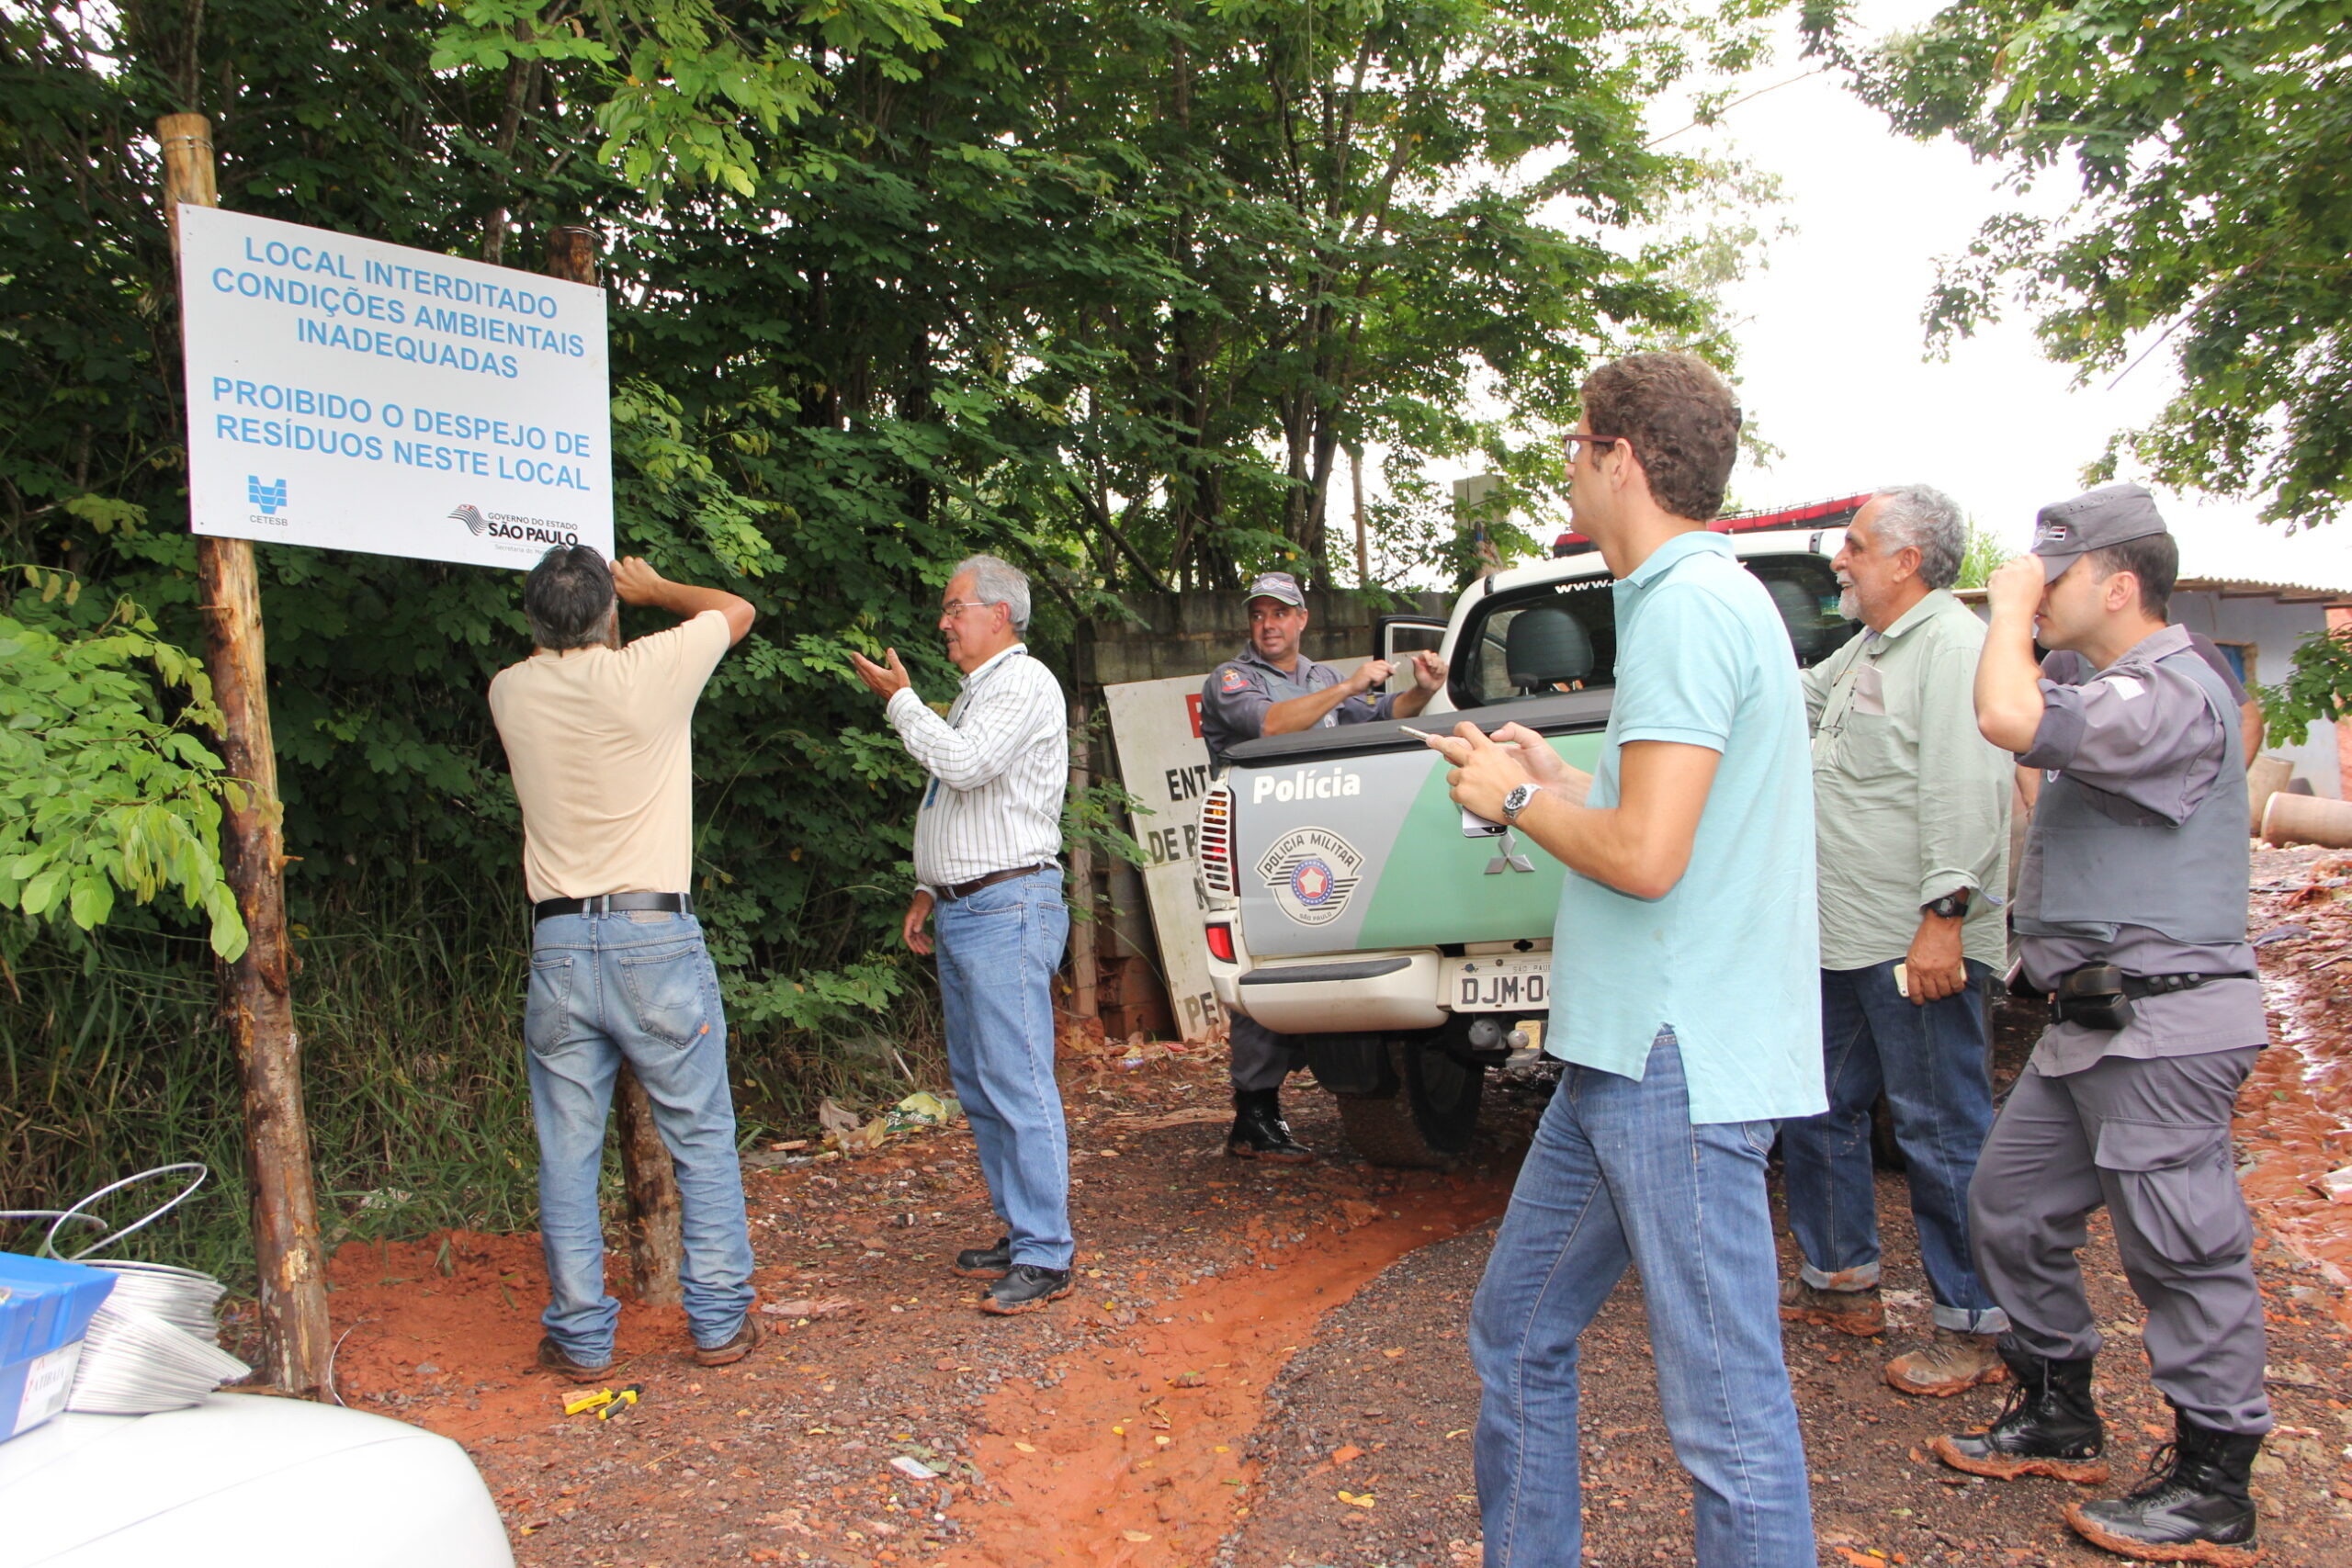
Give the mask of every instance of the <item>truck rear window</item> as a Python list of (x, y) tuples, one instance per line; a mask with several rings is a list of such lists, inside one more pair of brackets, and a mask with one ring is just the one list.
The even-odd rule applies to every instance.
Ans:
[[(1452, 695), (1459, 707), (1480, 706), (1613, 685), (1616, 652), (1613, 596), (1606, 577), (1503, 593), (1479, 604), (1466, 626), (1455, 661)], [(1752, 557), (1742, 563), (1764, 583), (1786, 624), (1797, 664), (1807, 668), (1826, 657), (1860, 629), (1838, 613), (1839, 588), (1827, 560), (1813, 554)]]

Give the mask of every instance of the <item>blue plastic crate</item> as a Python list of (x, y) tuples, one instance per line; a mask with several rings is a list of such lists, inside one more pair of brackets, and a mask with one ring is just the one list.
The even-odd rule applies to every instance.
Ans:
[(112, 1273), (71, 1263), (0, 1252), (0, 1441), (37, 1426), (63, 1408), (88, 1324), (115, 1282)]

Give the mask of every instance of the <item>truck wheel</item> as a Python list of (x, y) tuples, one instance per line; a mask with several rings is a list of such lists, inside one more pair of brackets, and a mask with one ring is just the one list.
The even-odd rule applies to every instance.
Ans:
[(1382, 1167), (1442, 1168), (1452, 1166), (1467, 1148), (1477, 1120), (1485, 1077), (1484, 1067), (1464, 1064), (1408, 1036), (1388, 1036), (1384, 1043), (1398, 1089), (1385, 1097), (1337, 1096), (1342, 1126), (1356, 1151), (1374, 1165)]

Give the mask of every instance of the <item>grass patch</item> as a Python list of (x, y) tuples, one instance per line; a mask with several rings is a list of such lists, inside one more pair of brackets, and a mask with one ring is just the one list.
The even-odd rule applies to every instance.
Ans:
[[(506, 1233), (535, 1229), (537, 1154), (519, 1027), (529, 959), (522, 923), (481, 909), (478, 891), (418, 881), (391, 890), (340, 894), (295, 931), (295, 1001), (322, 1227), (329, 1242), (408, 1238), (449, 1226)], [(155, 1165), (201, 1159), (214, 1173), (204, 1192), (121, 1246), (120, 1254), (205, 1269), (247, 1289), (253, 1279), (239, 1084), (211, 962), (200, 942), (149, 933), (107, 933), (81, 953), (41, 940), (15, 960), (0, 987), (0, 1208), (59, 1208), (113, 1180)], [(729, 1053), (741, 1139), (807, 1134), (825, 1096), (863, 1110), (946, 1081), (933, 994), (921, 989), (898, 1019), (750, 1037), (730, 1030)], [(171, 1190), (160, 1183), (111, 1199), (116, 1224), (130, 1220)], [(0, 1220), (0, 1249), (31, 1250), (42, 1226)], [(617, 1158), (607, 1154), (607, 1216), (618, 1206)]]

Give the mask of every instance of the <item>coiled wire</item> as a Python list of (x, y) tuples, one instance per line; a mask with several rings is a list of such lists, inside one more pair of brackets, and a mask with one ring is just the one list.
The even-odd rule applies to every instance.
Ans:
[(92, 1414), (142, 1415), (196, 1404), (221, 1383), (245, 1377), (252, 1369), (195, 1334), (141, 1308), (116, 1304), (110, 1295), (90, 1322), (79, 1366), (65, 1405), (71, 1411)]
[[(141, 1415), (193, 1405), (220, 1385), (249, 1376), (252, 1369), (219, 1348), (216, 1307), (225, 1289), (217, 1279), (197, 1270), (128, 1259), (96, 1258), (88, 1256), (147, 1226), (191, 1196), (209, 1176), (202, 1164), (187, 1163), (155, 1168), (101, 1188), (63, 1211), (6, 1211), (0, 1218), (51, 1218), (39, 1253), (108, 1271), (116, 1281), (90, 1323), (66, 1408), (83, 1414)], [(161, 1176), (193, 1172), (193, 1177), (178, 1192), (140, 1218), (67, 1256), (57, 1251), (58, 1234), (69, 1224), (105, 1225), (85, 1210), (114, 1192)]]
[(219, 1332), (215, 1308), (226, 1289), (217, 1279), (198, 1271), (148, 1262), (85, 1258), (85, 1265), (112, 1273), (117, 1280), (106, 1300), (107, 1306), (138, 1309), (208, 1344), (217, 1344)]

